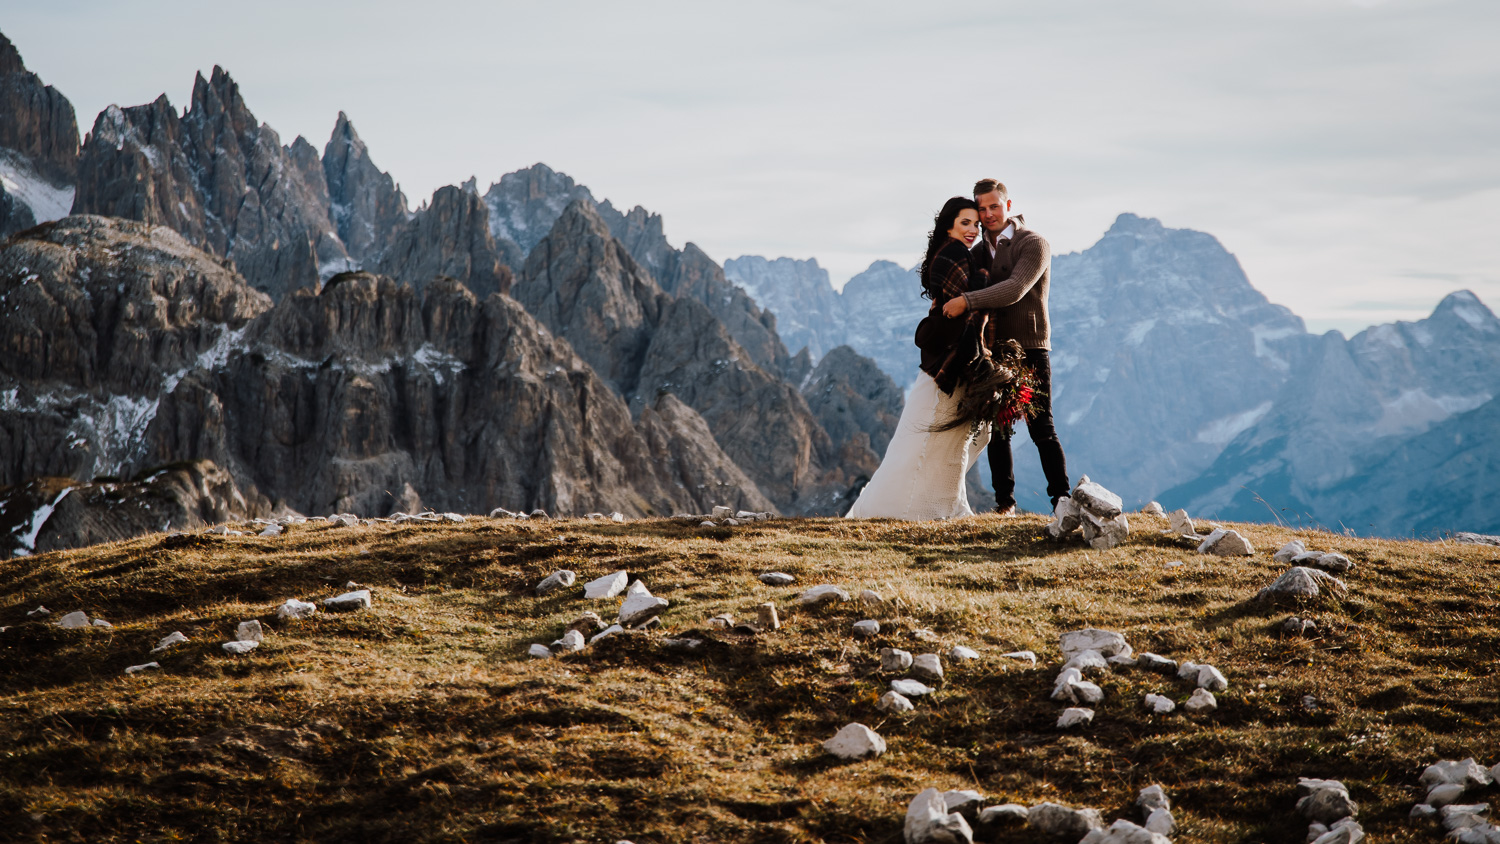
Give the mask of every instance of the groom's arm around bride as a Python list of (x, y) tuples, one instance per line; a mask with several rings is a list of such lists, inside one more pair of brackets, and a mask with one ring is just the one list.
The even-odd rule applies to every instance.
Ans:
[[(986, 348), (993, 348), (1008, 339), (1015, 339), (1025, 351), (1027, 364), (1035, 371), (1038, 389), (1034, 414), (1026, 419), (1028, 432), (1038, 451), (1047, 484), (1047, 493), (1053, 505), (1070, 490), (1064, 454), (1056, 433), (1051, 406), (1049, 294), (1051, 246), (1043, 236), (1025, 227), (1022, 216), (1011, 216), (1007, 187), (994, 179), (984, 179), (974, 185), (974, 197), (979, 207), (983, 236), (972, 250), (974, 267), (989, 267), (988, 286), (968, 292), (945, 307), (947, 316), (956, 316), (969, 308), (989, 311)], [(988, 448), (998, 512), (1013, 512), (1015, 484), (1009, 437), (997, 437)]]

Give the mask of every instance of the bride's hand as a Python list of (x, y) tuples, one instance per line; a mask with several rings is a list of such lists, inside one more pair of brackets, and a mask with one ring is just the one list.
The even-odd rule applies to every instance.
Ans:
[(943, 307), (943, 313), (945, 317), (951, 318), (955, 318), (963, 314), (967, 308), (967, 303), (965, 298), (961, 296), (957, 296), (946, 303)]

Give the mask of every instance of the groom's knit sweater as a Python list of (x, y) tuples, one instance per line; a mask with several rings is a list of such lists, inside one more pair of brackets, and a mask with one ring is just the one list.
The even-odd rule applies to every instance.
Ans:
[[(1011, 217), (1016, 229), (1011, 239), (1000, 239), (992, 260), (987, 242), (977, 243), (971, 252), (977, 266), (989, 266), (988, 285), (963, 295), (970, 308), (989, 310), (999, 340), (1014, 339), (1025, 349), (1050, 349), (1050, 326), (1048, 312), (1050, 273), (1050, 246), (1045, 238), (1024, 226), (1021, 217)], [(976, 282), (985, 285), (982, 275)]]

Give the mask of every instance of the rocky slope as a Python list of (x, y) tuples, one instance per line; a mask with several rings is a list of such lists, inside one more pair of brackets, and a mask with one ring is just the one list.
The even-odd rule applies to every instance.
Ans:
[(847, 337), (846, 311), (839, 293), (833, 289), (826, 271), (813, 259), (802, 261), (783, 257), (771, 261), (759, 256), (743, 256), (724, 261), (724, 273), (729, 280), (738, 285), (759, 305), (776, 316), (777, 332), (788, 349), (799, 350), (806, 348), (813, 361), (818, 361), (833, 348), (844, 343)]
[(4, 35), (0, 33), (0, 239), (37, 224), (65, 216), (72, 202), (72, 183), (77, 167), (78, 132), (73, 108), (65, 96), (25, 68), (21, 55)]
[(481, 298), (495, 292), (506, 293), (510, 291), (513, 276), (489, 230), (486, 209), (477, 194), (452, 186), (446, 186), (435, 192), (430, 203), (387, 235), (384, 248), (376, 265), (378, 271), (419, 288), (440, 275), (458, 280)]
[[(320, 160), (314, 158), (323, 175), (332, 221), (351, 259), (364, 263), (373, 263), (410, 217), (406, 199), (390, 175), (379, 170), (370, 157), (369, 150), (344, 112), (340, 111), (333, 131)], [(316, 180), (308, 176), (308, 183), (315, 184)]]
[(182, 460), (208, 459), (229, 474), (247, 501), (269, 500), (305, 513), (346, 511), (379, 516), (414, 495), (428, 506), (479, 513), (496, 506), (570, 513), (618, 510), (633, 515), (704, 511), (718, 503), (763, 510), (772, 507), (684, 404), (655, 399), (635, 421), (626, 405), (563, 340), (550, 334), (514, 300), (499, 294), (483, 300), (452, 279), (433, 281), (421, 293), (384, 277), (352, 272), (335, 277), (321, 292), (295, 291), (274, 305), (212, 256), (194, 248), (170, 228), (82, 215), (36, 229), (0, 249), (0, 403), (0, 487), (42, 477), (133, 476), (151, 467)]

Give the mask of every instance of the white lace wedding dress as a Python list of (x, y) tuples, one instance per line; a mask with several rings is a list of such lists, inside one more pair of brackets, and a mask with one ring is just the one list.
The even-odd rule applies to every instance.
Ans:
[(990, 439), (988, 427), (983, 429), (972, 443), (968, 426), (940, 433), (929, 429), (951, 418), (964, 388), (959, 386), (952, 397), (943, 393), (929, 375), (920, 371), (908, 396), (896, 430), (880, 465), (845, 518), (893, 518), (917, 521), (955, 518), (975, 514), (969, 505), (964, 477)]

